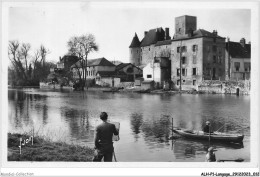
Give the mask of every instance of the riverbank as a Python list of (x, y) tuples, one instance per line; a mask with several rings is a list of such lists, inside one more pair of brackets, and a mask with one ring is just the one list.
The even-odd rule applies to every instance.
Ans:
[[(8, 161), (64, 161), (68, 162), (72, 161), (87, 162), (93, 161), (92, 160), (94, 154), (94, 150), (88, 147), (83, 146), (66, 144), (67, 143), (61, 142), (53, 142), (40, 137), (34, 137), (33, 139), (33, 143), (32, 145), (32, 140), (28, 135), (24, 134), (14, 134), (8, 133)], [(20, 153), (20, 149), (19, 147), (20, 143), (20, 139), (21, 137), (23, 141), (27, 139), (31, 142), (25, 143), (25, 144), (21, 149), (21, 155)]]

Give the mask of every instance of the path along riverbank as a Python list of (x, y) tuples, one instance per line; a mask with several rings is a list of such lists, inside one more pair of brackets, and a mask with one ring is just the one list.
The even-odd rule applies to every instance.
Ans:
[[(14, 134), (8, 133), (8, 161), (64, 161), (68, 162), (73, 161), (88, 162), (92, 161), (94, 153), (94, 149), (84, 146), (75, 145), (71, 144), (72, 145), (62, 142), (55, 142), (45, 139), (41, 137), (33, 137), (33, 144), (32, 139), (29, 135), (23, 134)], [(31, 140), (21, 147), (21, 155), (20, 152), (20, 138), (22, 138), (22, 143), (27, 140)]]

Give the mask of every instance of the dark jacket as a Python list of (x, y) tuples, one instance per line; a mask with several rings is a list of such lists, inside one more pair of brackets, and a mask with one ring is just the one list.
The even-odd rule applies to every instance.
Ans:
[(95, 144), (95, 148), (100, 149), (100, 150), (105, 148), (107, 147), (111, 147), (113, 145), (113, 141), (112, 140), (113, 134), (116, 135), (119, 133), (116, 128), (115, 125), (107, 122), (104, 122), (102, 123), (96, 127), (95, 140), (94, 139)]
[(205, 133), (209, 133), (210, 131), (210, 126), (209, 125), (205, 125), (203, 129), (203, 130)]

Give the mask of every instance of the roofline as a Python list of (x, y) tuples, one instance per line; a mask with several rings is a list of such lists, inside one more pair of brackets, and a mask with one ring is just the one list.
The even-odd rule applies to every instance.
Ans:
[[(197, 37), (192, 37), (186, 38), (174, 39), (170, 40), (173, 41), (178, 41), (187, 40), (199, 38), (204, 38), (202, 37), (209, 38), (213, 38), (215, 37), (206, 36), (199, 36)], [(217, 37), (215, 38), (223, 39), (227, 39), (224, 37)]]

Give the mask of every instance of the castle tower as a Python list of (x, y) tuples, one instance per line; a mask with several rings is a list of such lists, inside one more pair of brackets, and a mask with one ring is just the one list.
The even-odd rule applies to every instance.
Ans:
[(138, 37), (136, 33), (135, 32), (135, 36), (133, 38), (131, 43), (129, 47), (130, 59), (130, 63), (135, 64), (133, 65), (139, 66), (140, 64), (140, 55), (141, 51), (140, 44), (141, 44)]
[(185, 15), (184, 16), (176, 17), (175, 20), (175, 34), (174, 38), (179, 38), (186, 37), (188, 36), (190, 32), (197, 30), (197, 18), (195, 16), (191, 16)]

